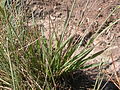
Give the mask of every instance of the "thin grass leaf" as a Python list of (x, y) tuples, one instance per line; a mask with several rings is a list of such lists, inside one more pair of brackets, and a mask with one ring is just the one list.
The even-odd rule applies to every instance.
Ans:
[(67, 27), (68, 25), (73, 11), (76, 1), (77, 0), (74, 0), (72, 5), (70, 14), (67, 14), (70, 16), (67, 17), (65, 22), (63, 31), (60, 38), (60, 43), (62, 43), (64, 37), (65, 31), (66, 33)]
[(100, 63), (99, 63), (87, 65), (80, 67), (80, 69), (85, 69), (97, 67), (102, 64), (104, 63), (102, 62)]
[(60, 48), (55, 52), (57, 53), (62, 50), (63, 50), (64, 47), (65, 49), (65, 44), (66, 46), (69, 42), (70, 41), (73, 39), (73, 36), (70, 36), (67, 40), (62, 43), (61, 42)]
[(67, 61), (70, 57), (71, 59), (71, 57), (74, 53), (76, 50), (78, 46), (79, 45), (74, 45), (76, 46), (71, 46), (68, 48), (67, 49), (67, 50), (64, 56), (65, 61), (66, 63), (66, 59)]
[[(89, 48), (81, 53), (77, 55), (68, 61), (61, 67), (61, 71), (60, 74), (64, 72), (66, 72), (70, 70), (70, 71), (75, 69), (73, 68), (76, 66), (77, 66), (81, 65), (78, 63), (82, 61), (81, 60), (87, 56), (93, 49), (93, 47), (92, 47), (90, 48)], [(77, 68), (78, 67), (76, 67), (76, 68)]]
[(13, 85), (13, 90), (16, 90), (15, 80), (14, 77), (15, 79), (14, 74), (13, 67), (10, 55), (8, 47), (8, 39), (7, 41), (7, 50), (6, 54), (8, 58), (10, 70), (11, 72), (12, 81)]
[(5, 17), (5, 13), (3, 8), (0, 6), (0, 14), (4, 17)]
[(73, 62), (80, 60), (82, 60), (82, 58), (83, 58), (89, 54), (93, 49), (93, 46), (92, 48), (88, 48), (88, 50), (86, 47), (86, 49), (82, 51), (71, 59), (66, 62), (63, 66), (64, 67), (68, 65)]
[[(100, 69), (98, 69), (99, 71), (98, 72), (100, 73), (97, 74), (95, 84), (93, 90), (99, 90), (102, 82), (105, 76), (105, 75), (104, 73), (101, 77), (102, 71), (101, 72), (102, 68), (103, 62), (101, 63), (100, 64), (98, 68)], [(102, 88), (100, 89), (102, 90)]]
[(81, 62), (78, 62), (80, 63), (76, 66), (77, 68), (79, 64), (80, 67), (80, 65), (84, 65), (86, 62), (91, 60), (97, 57), (98, 56), (99, 56), (105, 52), (108, 48), (106, 48), (92, 55), (85, 59), (81, 60)]
[(105, 52), (108, 48), (106, 48), (102, 50), (98, 52), (97, 52), (91, 56), (89, 56), (89, 57), (85, 59), (86, 60), (84, 61), (89, 60), (96, 58), (98, 56), (99, 56)]
[(1, 78), (0, 77), (0, 81), (4, 82), (3, 83), (8, 85), (9, 86), (13, 86), (8, 82), (6, 81)]
[(66, 60), (71, 58), (71, 57), (75, 52), (78, 48), (79, 44), (73, 44), (74, 38), (75, 37), (71, 38), (71, 39), (68, 44), (66, 49), (65, 50), (63, 54), (64, 62), (66, 62)]

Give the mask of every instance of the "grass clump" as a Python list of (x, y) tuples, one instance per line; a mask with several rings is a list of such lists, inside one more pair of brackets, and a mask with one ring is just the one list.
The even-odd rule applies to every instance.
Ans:
[[(2, 88), (6, 88), (16, 90), (23, 89), (21, 90), (32, 89), (49, 90), (56, 89), (59, 82), (58, 78), (62, 76), (67, 77), (67, 73), (79, 69), (84, 69), (92, 67), (98, 65), (96, 64), (85, 65), (86, 62), (93, 59), (104, 52), (107, 49), (105, 49), (93, 54), (94, 55), (88, 55), (91, 53), (95, 46), (92, 46), (92, 42), (93, 43), (95, 38), (102, 33), (102, 32), (96, 33), (95, 34), (86, 45), (79, 53), (75, 54), (76, 50), (78, 50), (81, 46), (83, 42), (84, 38), (84, 36), (77, 44), (73, 43), (74, 41), (74, 36), (69, 36), (66, 40), (64, 39), (65, 35), (65, 32), (67, 29), (71, 14), (68, 16), (66, 20), (63, 31), (60, 36), (59, 38), (56, 32), (54, 32), (50, 33), (49, 38), (46, 38), (45, 34), (45, 29), (43, 25), (38, 26), (34, 25), (32, 28), (26, 25), (25, 27), (25, 20), (23, 19), (27, 18), (22, 14), (23, 10), (19, 11), (18, 7), (12, 7), (10, 6), (8, 11), (4, 8), (0, 7), (0, 11), (1, 13), (0, 18), (1, 30), (2, 32), (0, 36), (0, 86), (2, 86)], [(119, 21), (115, 22), (104, 29), (103, 32), (111, 27), (113, 25)], [(74, 2), (71, 11), (72, 14), (72, 12), (73, 8), (75, 3)]]

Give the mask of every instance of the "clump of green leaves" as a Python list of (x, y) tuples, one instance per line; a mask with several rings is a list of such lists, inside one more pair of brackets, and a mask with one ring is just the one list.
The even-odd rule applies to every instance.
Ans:
[(63, 31), (60, 36), (60, 39), (57, 35), (56, 32), (51, 33), (49, 37), (50, 38), (46, 38), (44, 34), (45, 28), (41, 24), (39, 29), (38, 27), (37, 30), (35, 30), (37, 26), (35, 26), (31, 30), (28, 26), (24, 27), (24, 22), (23, 17), (19, 16), (19, 14), (14, 14), (19, 12), (11, 12), (12, 14), (8, 11), (7, 10), (0, 7), (0, 11), (2, 14), (2, 18), (1, 16), (2, 23), (1, 23), (3, 31), (4, 31), (4, 38), (2, 38), (0, 46), (0, 85), (4, 87), (2, 88), (8, 87), (13, 89), (14, 90), (22, 88), (23, 89), (33, 89), (48, 90), (55, 89), (58, 78), (62, 75), (66, 75), (66, 73), (79, 69), (84, 69), (89, 68), (93, 66), (96, 66), (96, 64), (85, 65), (86, 62), (91, 60), (103, 53), (106, 49), (100, 51), (88, 56), (91, 53), (95, 46), (91, 45), (97, 37), (98, 36), (103, 32), (108, 29), (112, 26), (120, 20), (118, 20), (111, 24), (99, 33), (100, 28), (93, 36), (86, 45), (79, 53), (75, 54), (77, 49), (78, 50), (79, 50), (81, 46), (84, 39), (84, 36), (79, 43), (75, 44), (73, 44), (74, 40), (74, 36), (68, 36), (67, 40), (64, 39), (65, 35), (65, 32), (67, 29), (70, 18), (70, 17), (75, 3), (74, 1), (71, 11), (70, 15), (68, 16), (64, 25), (64, 27)]

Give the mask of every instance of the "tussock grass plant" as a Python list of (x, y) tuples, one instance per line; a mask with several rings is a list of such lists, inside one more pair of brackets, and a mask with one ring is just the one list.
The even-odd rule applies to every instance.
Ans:
[[(84, 39), (84, 36), (78, 44), (73, 44), (74, 40), (74, 36), (69, 36), (66, 40), (64, 39), (66, 30), (67, 30), (68, 24), (75, 4), (75, 0), (74, 0), (73, 7), (72, 5), (71, 12), (65, 22), (63, 29), (62, 27), (63, 32), (61, 33), (60, 38), (55, 34), (57, 34), (56, 32), (50, 33), (50, 34), (49, 38), (46, 38), (44, 32), (45, 34), (45, 29), (43, 25), (42, 26), (41, 24), (39, 29), (35, 24), (31, 30), (29, 27), (24, 25), (24, 20), (25, 16), (23, 15), (23, 11), (17, 7), (9, 5), (9, 11), (5, 8), (0, 6), (0, 18), (1, 30), (0, 32), (2, 32), (0, 35), (0, 88), (6, 88), (9, 90), (11, 89), (16, 90), (20, 90), (18, 89), (25, 90), (37, 90), (35, 89), (42, 90), (55, 90), (57, 86), (57, 80), (58, 80), (60, 76), (64, 76), (68, 73), (75, 70), (80, 69), (84, 69), (96, 66), (99, 64), (95, 64), (85, 65), (86, 62), (91, 60), (103, 53), (106, 49), (102, 50), (91, 55), (89, 55), (95, 47), (92, 44), (97, 37), (98, 36), (102, 33), (110, 28), (116, 23), (120, 20), (119, 19), (108, 26), (100, 32), (101, 28), (99, 28), (98, 33), (97, 31), (81, 51), (76, 55), (74, 55), (75, 51), (79, 49)], [(104, 25), (105, 21), (103, 24)]]

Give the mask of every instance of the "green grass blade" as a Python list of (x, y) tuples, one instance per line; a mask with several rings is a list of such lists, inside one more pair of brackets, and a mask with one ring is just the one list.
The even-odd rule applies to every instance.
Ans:
[(4, 17), (5, 17), (5, 13), (3, 8), (0, 6), (0, 14)]
[(12, 62), (11, 60), (9, 51), (8, 46), (8, 39), (7, 41), (7, 47), (6, 54), (8, 58), (10, 70), (11, 72), (12, 81), (13, 85), (13, 90), (16, 90), (15, 81), (14, 77), (15, 79), (14, 74)]
[[(60, 74), (64, 72), (66, 72), (70, 70), (70, 71), (76, 69), (74, 67), (77, 66), (81, 65), (78, 63), (82, 61), (81, 60), (85, 58), (93, 49), (93, 47), (91, 48), (89, 48), (81, 53), (77, 55), (71, 59), (66, 62), (61, 68), (61, 70)], [(78, 67), (76, 67), (77, 70)]]
[(65, 33), (67, 29), (71, 16), (76, 2), (76, 0), (74, 0), (71, 8), (71, 11), (65, 22), (63, 31), (60, 38), (60, 43), (62, 43), (64, 36)]

